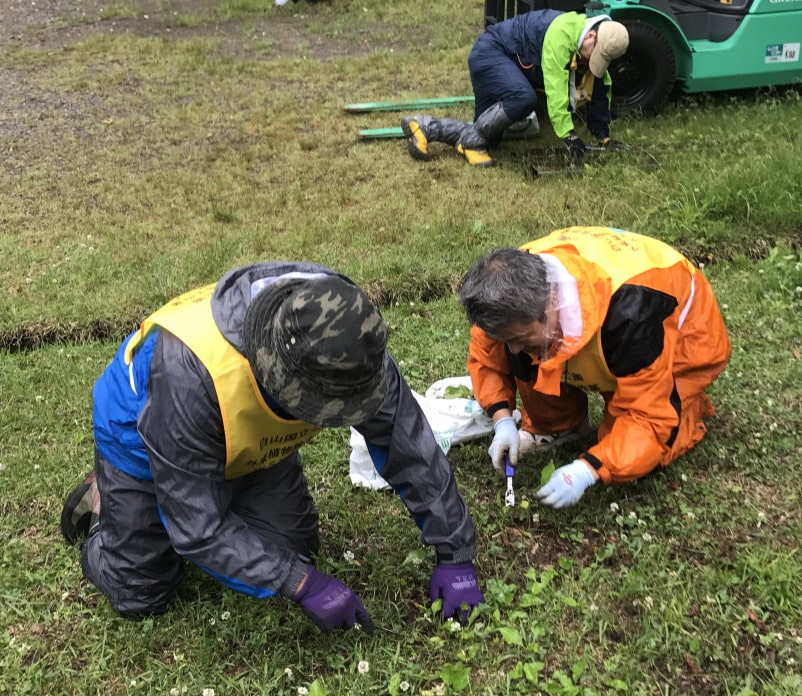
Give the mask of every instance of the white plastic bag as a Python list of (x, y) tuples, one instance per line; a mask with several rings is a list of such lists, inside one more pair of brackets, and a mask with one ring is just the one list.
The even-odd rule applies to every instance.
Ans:
[[(452, 446), (488, 435), (493, 432), (493, 421), (486, 414), (475, 399), (461, 398), (443, 398), (448, 387), (465, 387), (472, 389), (471, 381), (469, 376), (447, 378), (437, 381), (429, 387), (424, 395), (413, 392), (429, 423), (436, 440), (446, 455)], [(352, 448), (350, 460), (350, 475), (352, 483), (357, 486), (379, 490), (389, 489), (389, 484), (376, 472), (363, 437), (352, 427), (350, 443)]]
[(463, 387), (473, 391), (470, 376), (443, 378), (434, 383), (426, 390), (422, 407), (442, 449), (447, 454), (451, 446), (479, 438), (493, 433), (493, 421), (484, 411), (476, 400), (471, 398), (444, 398), (448, 387)]

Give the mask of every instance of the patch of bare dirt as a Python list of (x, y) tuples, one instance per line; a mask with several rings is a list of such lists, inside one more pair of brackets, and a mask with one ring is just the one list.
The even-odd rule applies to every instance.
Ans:
[(75, 0), (5, 0), (0, 8), (0, 43), (20, 38), (26, 29), (35, 26), (45, 27), (69, 15), (79, 12), (75, 7)]
[[(93, 34), (125, 34), (181, 40), (197, 37), (212, 38), (220, 40), (223, 52), (238, 57), (258, 58), (260, 54), (271, 60), (294, 57), (321, 60), (342, 57), (365, 55), (374, 52), (378, 43), (389, 50), (407, 51), (410, 45), (409, 37), (398, 36), (389, 44), (381, 23), (371, 22), (367, 25), (352, 25), (332, 36), (323, 36), (309, 31), (304, 9), (309, 7), (308, 0), (277, 7), (269, 0), (265, 0), (265, 15), (250, 17), (245, 20), (199, 22), (197, 26), (186, 26), (185, 17), (213, 17), (220, 0), (174, 0), (168, 4), (160, 0), (132, 0), (125, 5), (136, 9), (132, 17), (113, 17), (108, 4), (97, 0), (4, 0), (0, 13), (0, 51), (3, 45), (21, 45), (48, 50), (78, 42)], [(428, 40), (423, 37), (418, 40), (424, 43)]]

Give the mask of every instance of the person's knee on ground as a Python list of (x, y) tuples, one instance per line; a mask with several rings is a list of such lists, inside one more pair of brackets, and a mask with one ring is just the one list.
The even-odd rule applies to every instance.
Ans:
[[(503, 136), (503, 140), (516, 140), (533, 138), (540, 134), (539, 120), (536, 111), (538, 100), (534, 96), (527, 94), (515, 93), (504, 97), (503, 103), (505, 112), (512, 122), (499, 137)], [(491, 141), (488, 146), (492, 147), (496, 144)]]
[(113, 567), (112, 561), (104, 551), (104, 547), (101, 530), (87, 538), (82, 546), (81, 563), (83, 574), (106, 598), (117, 614), (123, 618), (140, 619), (165, 613), (169, 608), (177, 592), (178, 586), (183, 576), (183, 560), (176, 556), (171, 568), (163, 567), (164, 572), (154, 576), (153, 569), (142, 568), (140, 572), (130, 572), (122, 567)]
[(84, 576), (104, 594), (117, 613), (125, 617), (147, 616), (162, 613), (168, 609), (183, 575), (184, 561), (174, 550), (159, 513), (153, 482), (133, 477), (110, 464), (95, 448), (95, 473), (101, 500), (99, 522), (81, 546), (81, 565)]
[(591, 436), (595, 430), (587, 417), (575, 428), (556, 431), (546, 434), (533, 433), (523, 429), (519, 430), (519, 454), (523, 455), (529, 452), (547, 452), (557, 447)]
[(505, 140), (517, 140), (530, 139), (539, 135), (540, 131), (540, 126), (535, 110), (528, 115), (515, 121), (502, 133)]

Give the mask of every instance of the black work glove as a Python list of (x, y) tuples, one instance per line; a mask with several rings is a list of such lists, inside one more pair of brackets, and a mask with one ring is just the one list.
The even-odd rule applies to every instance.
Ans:
[(607, 137), (598, 141), (598, 145), (603, 148), (618, 152), (630, 150), (630, 146), (620, 141), (616, 140)]
[(581, 138), (575, 134), (572, 134), (562, 140), (570, 158), (577, 164), (582, 164), (585, 152), (585, 145)]

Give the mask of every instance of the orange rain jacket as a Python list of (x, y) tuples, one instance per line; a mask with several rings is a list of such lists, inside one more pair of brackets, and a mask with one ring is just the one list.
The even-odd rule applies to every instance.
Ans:
[(579, 307), (574, 307), (574, 336), (566, 336), (542, 363), (534, 356), (511, 353), (506, 345), (492, 339), (480, 328), (472, 326), (468, 366), (477, 400), (490, 415), (501, 408), (516, 408), (516, 392), (522, 397), (522, 428), (541, 435), (577, 427), (587, 415), (587, 391), (599, 391), (605, 399), (605, 413), (598, 431), (598, 442), (582, 455), (605, 483), (630, 481), (668, 464), (701, 440), (706, 431), (702, 418), (715, 412), (704, 391), (726, 367), (731, 351), (728, 334), (707, 278), (689, 261), (665, 243), (644, 236), (603, 227), (567, 227), (520, 248), (559, 261), (575, 289)]

